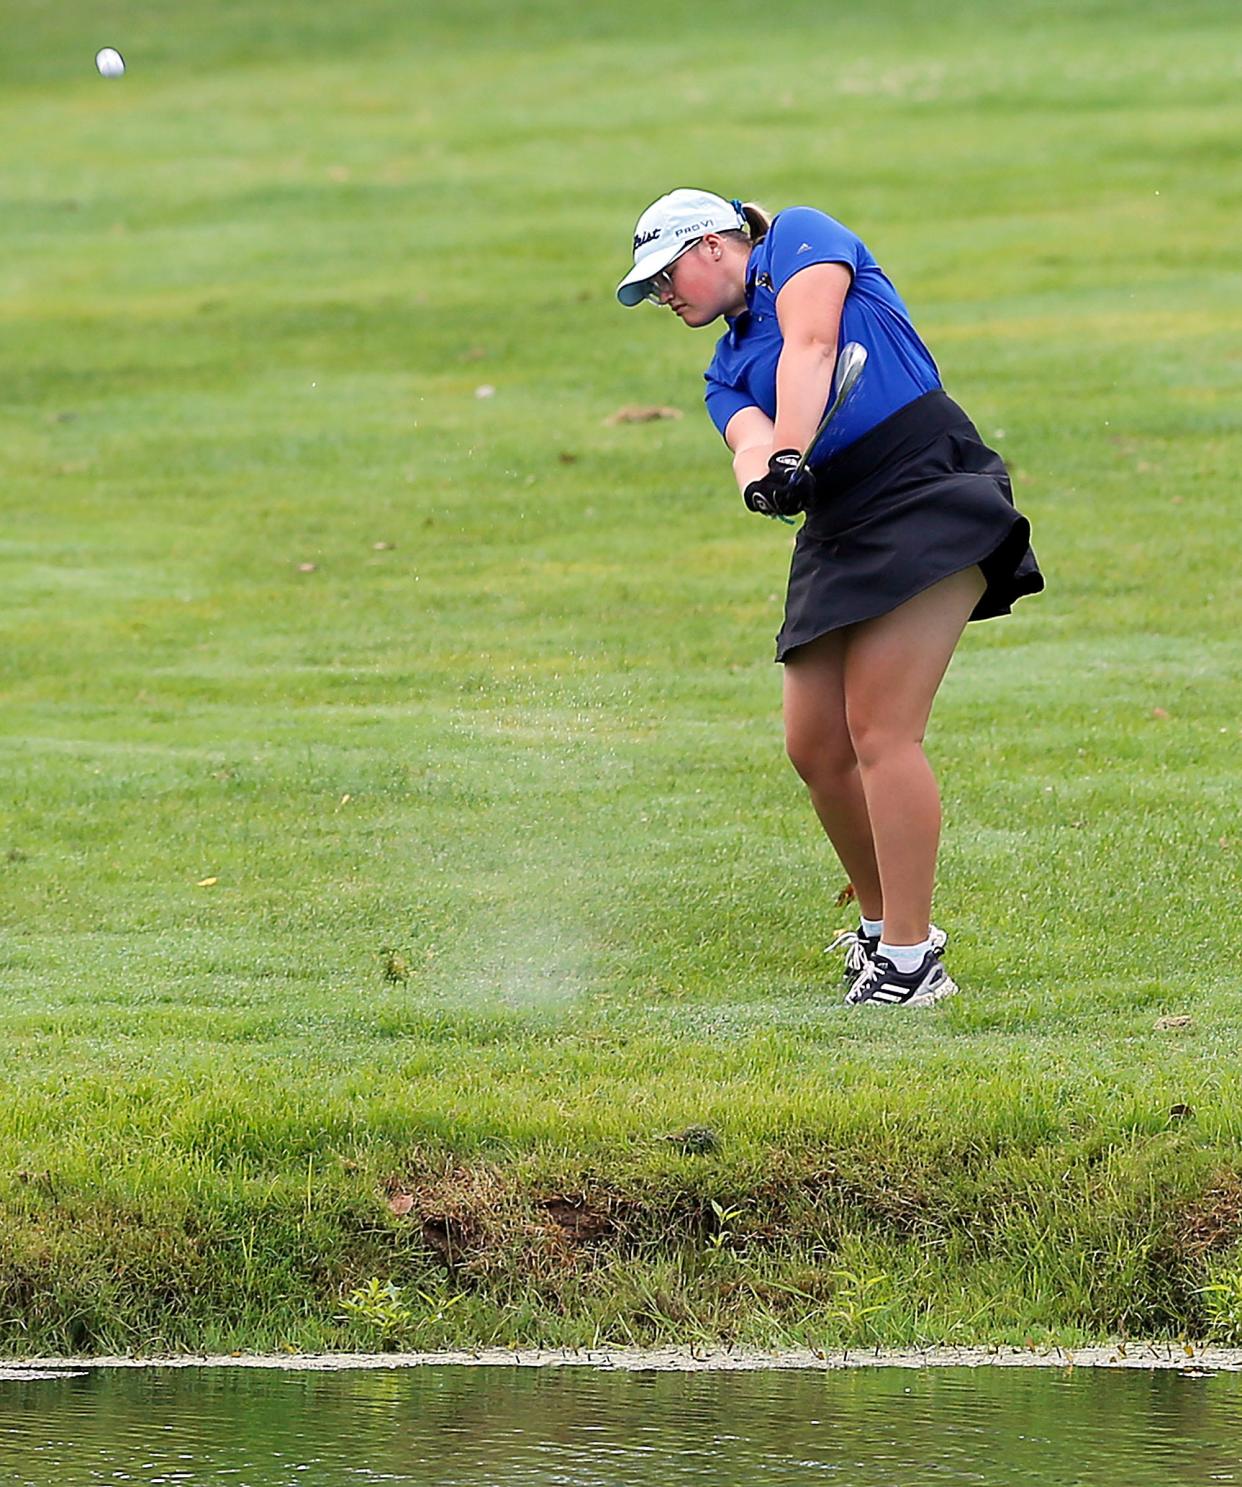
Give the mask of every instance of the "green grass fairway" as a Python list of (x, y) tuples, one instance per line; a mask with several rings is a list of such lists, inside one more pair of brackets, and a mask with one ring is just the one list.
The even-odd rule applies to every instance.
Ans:
[[(13, 0), (0, 61), (0, 1108), (0, 1352), (721, 1340), (812, 1345), (1242, 1335), (1242, 1036), (1238, 468), (1242, 467), (1237, 0), (976, 0), (668, 6), (312, 4), (265, 0), (160, 8)], [(791, 535), (744, 512), (700, 394), (714, 335), (613, 301), (637, 212), (672, 185), (825, 208), (860, 231), (905, 295), (953, 393), (1009, 459), (1050, 586), (1009, 618), (971, 627), (940, 697), (929, 741), (947, 808), (938, 903), (962, 997), (927, 1016), (848, 1013), (826, 957), (841, 877), (783, 752), (773, 651)], [(671, 405), (681, 420), (609, 423), (624, 404)], [(126, 54), (126, 78), (104, 82), (91, 61), (102, 44)]]

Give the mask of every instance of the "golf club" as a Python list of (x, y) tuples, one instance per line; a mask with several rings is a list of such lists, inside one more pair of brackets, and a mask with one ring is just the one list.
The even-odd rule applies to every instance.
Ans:
[(837, 360), (835, 371), (836, 395), (811, 439), (804, 450), (795, 469), (795, 476), (805, 468), (816, 445), (854, 387), (864, 367), (867, 357), (867, 351), (860, 343), (850, 342), (844, 346)]

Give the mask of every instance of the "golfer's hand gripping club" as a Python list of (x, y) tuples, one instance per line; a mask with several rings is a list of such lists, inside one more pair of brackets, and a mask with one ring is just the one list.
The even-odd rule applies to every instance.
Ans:
[(748, 510), (776, 519), (788, 518), (805, 509), (815, 489), (814, 479), (797, 449), (785, 449), (773, 453), (769, 461), (767, 474), (746, 486), (743, 495), (744, 502)]

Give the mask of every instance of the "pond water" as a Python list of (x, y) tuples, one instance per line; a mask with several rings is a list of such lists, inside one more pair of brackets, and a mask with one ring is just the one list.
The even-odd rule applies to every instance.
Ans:
[(579, 1368), (544, 1370), (442, 1366), (385, 1371), (285, 1372), (232, 1369), (95, 1370), (73, 1378), (0, 1381), (0, 1483), (5, 1487), (78, 1487), (82, 1484), (176, 1484), (180, 1487), (356, 1487), (372, 1483), (449, 1487), (657, 1487), (714, 1483), (743, 1487), (821, 1483), (865, 1487), (946, 1487), (953, 1483), (1061, 1487), (1187, 1487), (1242, 1480), (1242, 1375), (992, 1369), (871, 1369), (809, 1373), (608, 1373)]

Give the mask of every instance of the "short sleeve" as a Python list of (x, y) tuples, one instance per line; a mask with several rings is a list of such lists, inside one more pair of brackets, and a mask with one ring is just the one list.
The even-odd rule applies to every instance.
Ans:
[(704, 374), (707, 385), (705, 395), (707, 410), (722, 438), (731, 419), (742, 409), (756, 405), (752, 396), (719, 380), (709, 371)]
[(854, 276), (862, 265), (863, 245), (860, 239), (842, 224), (823, 213), (808, 207), (793, 207), (778, 213), (770, 230), (770, 274), (775, 294), (802, 268), (820, 263), (843, 263)]

